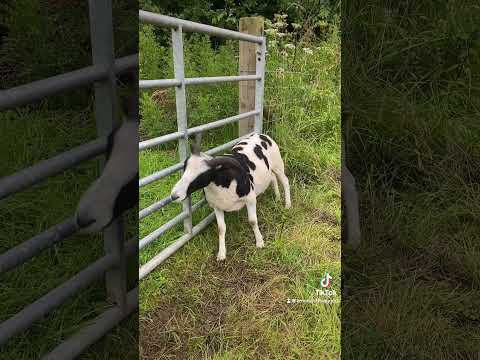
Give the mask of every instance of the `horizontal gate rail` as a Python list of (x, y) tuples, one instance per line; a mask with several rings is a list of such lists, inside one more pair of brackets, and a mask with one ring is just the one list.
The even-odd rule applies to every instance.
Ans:
[[(183, 82), (186, 85), (199, 85), (220, 83), (227, 82), (236, 82), (245, 81), (260, 80), (262, 76), (254, 75), (242, 75), (240, 76), (227, 76), (211, 77), (207, 77), (185, 78)], [(142, 80), (138, 83), (141, 89), (162, 88), (166, 88), (170, 87), (179, 86), (182, 84), (182, 81), (175, 79), (162, 79), (160, 80)]]
[(183, 132), (177, 132), (142, 142), (139, 145), (139, 150), (142, 150), (171, 141), (184, 137), (185, 135), (189, 136), (194, 135), (198, 133), (203, 132), (210, 130), (233, 123), (258, 114), (258, 111), (255, 110), (243, 113), (223, 119), (205, 124), (194, 127), (187, 129), (185, 133)]
[(18, 192), (34, 185), (50, 176), (56, 175), (61, 172), (74, 167), (84, 161), (89, 160), (105, 152), (107, 148), (108, 141), (106, 137), (102, 137), (85, 144), (84, 144), (27, 168), (19, 171), (12, 175), (0, 179), (0, 200), (11, 194)]
[(228, 30), (207, 25), (184, 20), (179, 19), (167, 16), (140, 10), (139, 13), (140, 22), (171, 28), (176, 28), (181, 27), (183, 32), (193, 32), (202, 33), (227, 39), (245, 41), (260, 44), (264, 41), (264, 37), (255, 36), (230, 30)]
[(6, 252), (0, 255), (0, 274), (8, 271), (24, 263), (36, 255), (43, 250), (66, 238), (79, 230), (75, 217), (71, 217), (66, 220), (29, 239), (10, 249)]
[(177, 240), (162, 251), (139, 269), (139, 279), (142, 279), (152, 271), (191, 239), (199, 233), (215, 219), (215, 214), (216, 213), (212, 212), (196, 225), (192, 228), (192, 232), (184, 235)]
[(185, 132), (174, 132), (176, 133), (171, 133), (166, 135), (155, 138), (140, 142), (139, 145), (139, 151), (141, 151), (155, 146), (160, 145), (167, 142), (176, 140), (185, 136)]
[(99, 259), (77, 274), (69, 280), (51, 291), (26, 307), (14, 316), (0, 324), (0, 345), (4, 344), (9, 338), (28, 328), (33, 322), (41, 318), (46, 314), (59, 306), (67, 299), (99, 278), (119, 260), (116, 257), (110, 254)]
[[(8, 89), (0, 91), (0, 111), (34, 102), (46, 97), (87, 85), (97, 81), (104, 80), (109, 76), (108, 67), (99, 65), (93, 65), (84, 68), (33, 82)], [(133, 69), (138, 63), (138, 55), (133, 55), (117, 59), (114, 64), (114, 72), (118, 74)]]
[[(189, 216), (189, 212), (184, 211), (177, 216), (161, 226), (156, 230), (151, 233), (140, 240), (139, 249), (143, 248), (159, 237), (167, 231), (182, 221)], [(194, 212), (207, 203), (205, 198), (193, 205), (191, 211)]]
[[(77, 358), (87, 346), (97, 341), (118, 324), (127, 315), (129, 315), (137, 309), (138, 305), (139, 291), (137, 287), (127, 293), (126, 309), (123, 313), (117, 305), (105, 311), (78, 332), (58, 346), (46, 356), (42, 360), (56, 360), (67, 358), (72, 359)], [(134, 247), (137, 247), (136, 242)]]
[[(183, 163), (179, 163), (167, 168), (163, 169), (150, 175), (140, 179), (139, 184), (139, 188), (147, 185), (162, 178), (174, 173), (182, 168), (184, 164)], [(225, 144), (218, 146), (205, 152), (208, 155), (214, 155), (226, 150), (230, 148), (238, 142), (254, 134), (254, 132), (252, 132), (229, 142)]]
[(160, 209), (174, 201), (172, 197), (168, 196), (169, 197), (164, 198), (159, 201), (155, 203), (154, 203), (146, 208), (141, 210), (139, 213), (139, 220), (140, 220), (150, 215), (156, 211)]

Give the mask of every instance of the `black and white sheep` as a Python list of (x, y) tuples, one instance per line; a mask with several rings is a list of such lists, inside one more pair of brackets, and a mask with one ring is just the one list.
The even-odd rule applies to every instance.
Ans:
[(232, 149), (231, 154), (215, 157), (200, 152), (198, 143), (192, 146), (192, 155), (184, 162), (184, 174), (174, 187), (171, 193), (172, 198), (179, 202), (197, 190), (203, 189), (208, 203), (214, 210), (216, 217), (219, 233), (219, 248), (217, 257), (219, 261), (226, 259), (226, 252), (225, 237), (226, 227), (224, 219), (224, 212), (237, 211), (246, 206), (248, 215), (248, 219), (255, 235), (256, 246), (261, 249), (264, 245), (264, 241), (258, 226), (256, 210), (257, 196), (262, 194), (272, 182), (277, 200), (280, 196), (278, 184), (280, 180), (284, 190), (286, 209), (291, 207), (289, 182), (284, 171), (284, 165), (278, 145), (268, 136), (263, 134), (254, 134), (236, 144)]

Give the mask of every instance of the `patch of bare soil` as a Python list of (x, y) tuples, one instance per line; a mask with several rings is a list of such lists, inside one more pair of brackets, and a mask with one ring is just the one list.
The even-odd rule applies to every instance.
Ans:
[(335, 226), (339, 225), (339, 223), (335, 216), (324, 211), (320, 209), (316, 209), (313, 213), (313, 219), (315, 223), (323, 223)]

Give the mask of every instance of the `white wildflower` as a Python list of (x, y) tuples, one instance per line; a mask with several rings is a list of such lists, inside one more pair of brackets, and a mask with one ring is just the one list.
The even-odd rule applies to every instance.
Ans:
[(285, 70), (284, 68), (280, 67), (276, 69), (275, 70), (275, 76), (278, 78), (284, 78)]
[(303, 48), (303, 51), (307, 54), (312, 55), (313, 53), (313, 51), (309, 48)]
[(288, 52), (286, 50), (282, 50), (280, 53), (282, 56), (287, 57), (288, 57)]
[(285, 44), (285, 48), (289, 49), (293, 49), (296, 47), (292, 44), (290, 43), (286, 43), (288, 44)]

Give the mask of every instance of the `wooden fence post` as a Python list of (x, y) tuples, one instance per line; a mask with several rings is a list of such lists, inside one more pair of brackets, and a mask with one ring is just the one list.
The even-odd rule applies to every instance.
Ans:
[[(239, 48), (239, 69), (240, 75), (256, 75), (256, 56), (257, 44), (243, 41), (240, 41)], [(241, 81), (239, 84), (239, 113), (251, 111), (255, 109), (255, 81)], [(263, 36), (264, 26), (264, 21), (263, 17), (245, 17), (240, 18), (239, 31), (248, 34), (258, 36)], [(239, 137), (255, 130), (255, 120), (254, 116), (252, 116), (239, 122)]]

